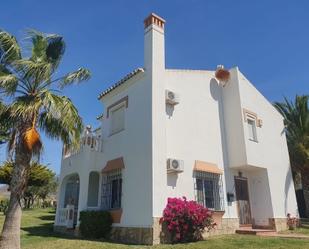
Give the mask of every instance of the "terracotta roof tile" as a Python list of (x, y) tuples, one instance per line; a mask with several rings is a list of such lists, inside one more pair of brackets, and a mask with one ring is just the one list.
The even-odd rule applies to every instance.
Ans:
[(144, 72), (144, 69), (142, 68), (138, 68), (134, 70), (128, 74), (120, 80), (111, 86), (109, 87), (100, 94), (99, 93), (98, 99), (100, 100), (101, 98), (115, 89), (126, 82), (126, 81), (130, 79), (136, 75), (141, 72)]

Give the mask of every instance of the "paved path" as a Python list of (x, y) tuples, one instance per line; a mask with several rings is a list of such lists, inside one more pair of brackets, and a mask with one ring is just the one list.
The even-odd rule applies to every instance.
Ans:
[(302, 239), (309, 240), (309, 236), (308, 235), (298, 234), (289, 234), (273, 233), (266, 233), (264, 234), (260, 234), (257, 236), (270, 237), (286, 238), (295, 239)]

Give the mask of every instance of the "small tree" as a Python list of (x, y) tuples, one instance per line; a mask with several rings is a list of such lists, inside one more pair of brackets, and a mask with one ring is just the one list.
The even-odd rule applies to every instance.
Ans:
[[(23, 197), (24, 207), (27, 208), (31, 208), (35, 200), (36, 199), (40, 198), (44, 201), (48, 194), (55, 192), (56, 186), (55, 177), (55, 173), (46, 166), (40, 164), (36, 162), (32, 162), (29, 169), (28, 179), (27, 180), (28, 184), (25, 190)], [(14, 166), (14, 163), (10, 161), (6, 161), (0, 168), (0, 184), (6, 184), (10, 185), (13, 170)]]

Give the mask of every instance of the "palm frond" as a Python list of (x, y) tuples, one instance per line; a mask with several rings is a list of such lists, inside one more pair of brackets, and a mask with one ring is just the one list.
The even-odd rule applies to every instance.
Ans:
[(42, 101), (45, 111), (40, 114), (38, 124), (40, 128), (45, 132), (47, 136), (53, 139), (61, 139), (64, 143), (69, 144), (73, 146), (78, 147), (81, 133), (83, 128), (82, 121), (81, 117), (80, 117), (76, 108), (70, 99), (64, 96), (59, 96), (50, 92), (51, 91), (47, 91), (41, 95)]
[(36, 87), (40, 82), (44, 82), (50, 80), (52, 73), (52, 66), (50, 63), (42, 62), (35, 62), (31, 60), (26, 59), (22, 59), (14, 62), (14, 66), (18, 72), (22, 73), (23, 74), (25, 79), (31, 82), (32, 82), (33, 89), (34, 91)]
[(5, 105), (0, 101), (0, 144), (6, 143), (9, 139), (10, 133), (11, 124), (8, 120), (7, 118), (8, 116), (7, 110), (7, 106)]
[(19, 46), (15, 37), (5, 31), (4, 31), (0, 29), (0, 62), (9, 63), (10, 63), (21, 58), (21, 51)]
[(56, 35), (51, 35), (47, 36), (47, 42), (48, 44), (46, 50), (46, 56), (48, 61), (52, 64), (54, 69), (57, 68), (64, 54), (65, 50), (65, 43), (63, 39), (63, 37)]
[(283, 103), (278, 102), (274, 103), (274, 105), (284, 118), (284, 122), (286, 127), (286, 132), (289, 149), (292, 165), (299, 167), (309, 167), (309, 110), (308, 105), (309, 95), (304, 95), (302, 96), (296, 96), (294, 102), (289, 100), (285, 98)]
[(28, 37), (28, 39), (30, 39), (32, 43), (32, 55), (31, 60), (35, 61), (36, 62), (41, 62), (50, 63), (54, 71), (57, 68), (60, 62), (65, 51), (65, 43), (62, 37), (58, 35), (54, 34), (45, 34), (36, 30), (32, 29), (31, 29), (27, 31)]
[(86, 81), (90, 79), (91, 75), (90, 71), (87, 69), (83, 68), (79, 68), (77, 71), (69, 73), (70, 74), (65, 75), (61, 81), (60, 80), (59, 86), (61, 89), (65, 87), (66, 86), (76, 83), (78, 83), (82, 81)]
[(42, 104), (39, 98), (35, 96), (27, 95), (23, 96), (15, 97), (15, 101), (11, 103), (8, 107), (8, 110), (10, 119), (15, 120), (19, 120), (24, 123), (31, 122), (32, 122), (34, 116), (38, 113), (40, 109)]
[(37, 31), (33, 30), (29, 30), (28, 33), (30, 35), (32, 42), (32, 51), (31, 60), (35, 62), (42, 62), (46, 61), (46, 49), (48, 44), (46, 39), (43, 34)]
[(12, 74), (1, 75), (1, 72), (0, 74), (0, 90), (3, 89), (5, 94), (5, 95), (10, 96), (14, 95), (17, 89), (18, 85), (18, 81), (16, 77)]

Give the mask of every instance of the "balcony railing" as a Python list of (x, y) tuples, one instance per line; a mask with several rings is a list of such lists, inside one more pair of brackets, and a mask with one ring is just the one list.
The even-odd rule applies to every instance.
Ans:
[(101, 137), (101, 135), (95, 134), (88, 130), (89, 131), (84, 132), (84, 134), (81, 140), (80, 148), (78, 149), (74, 149), (69, 146), (65, 145), (63, 147), (63, 159), (76, 155), (86, 150), (89, 151), (103, 152), (103, 141)]
[(86, 136), (88, 137), (83, 137), (82, 140), (80, 147), (78, 150), (71, 148), (68, 146), (64, 145), (63, 148), (63, 159), (76, 155), (86, 150), (90, 151), (103, 152), (103, 141), (100, 136), (92, 136), (94, 137)]

